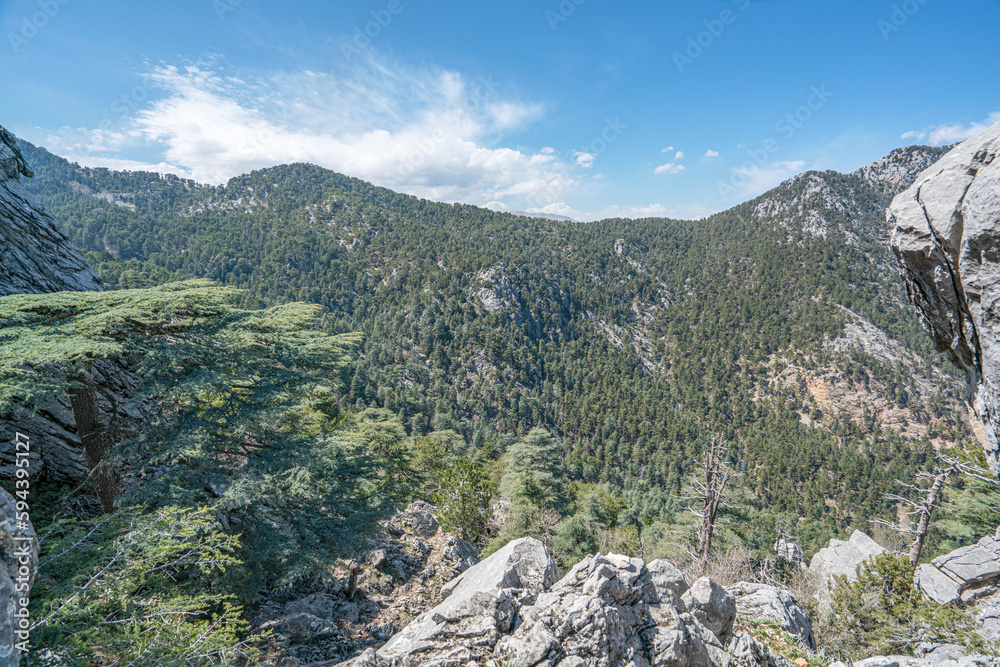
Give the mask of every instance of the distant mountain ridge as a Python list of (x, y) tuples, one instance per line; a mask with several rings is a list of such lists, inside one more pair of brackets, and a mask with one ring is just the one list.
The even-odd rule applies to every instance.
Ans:
[(397, 414), (412, 432), (453, 429), (473, 450), (499, 446), (536, 425), (548, 426), (562, 441), (572, 477), (624, 489), (636, 522), (673, 513), (706, 434), (721, 432), (733, 442), (732, 460), (751, 471), (757, 512), (793, 512), (817, 527), (805, 543), (889, 509), (881, 495), (933, 454), (933, 447), (958, 442), (969, 432), (959, 397), (961, 381), (935, 357), (906, 298), (888, 244), (884, 212), (892, 197), (945, 150), (918, 146), (901, 149), (853, 173), (807, 172), (750, 201), (699, 222), (613, 219), (580, 224), (419, 200), (311, 165), (283, 165), (240, 176), (217, 188), (154, 174), (81, 168), (24, 142), (21, 149), (39, 173), (31, 187), (63, 221), (72, 239), (112, 287), (140, 286), (194, 275), (249, 289), (251, 298), (273, 303), (297, 298), (327, 306), (330, 327), (362, 331), (366, 338), (341, 401), (346, 407), (382, 406)]

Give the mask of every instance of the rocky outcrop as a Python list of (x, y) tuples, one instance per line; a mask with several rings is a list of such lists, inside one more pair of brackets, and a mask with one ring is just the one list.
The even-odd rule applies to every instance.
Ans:
[(850, 581), (856, 580), (858, 566), (869, 559), (885, 553), (886, 550), (861, 531), (855, 530), (848, 541), (832, 539), (827, 548), (821, 549), (814, 555), (810, 563), (809, 570), (817, 580), (821, 602), (828, 599), (830, 586), (833, 582), (835, 576), (845, 576)]
[(966, 373), (967, 400), (979, 422), (974, 427), (994, 474), (1000, 474), (1000, 346), (1000, 174), (1000, 123), (984, 133), (959, 145), (919, 176), (912, 186), (895, 198), (888, 212), (888, 220), (895, 228), (891, 244), (904, 272), (909, 298), (918, 309), (924, 326), (941, 352), (946, 352), (953, 363)]
[(788, 592), (774, 586), (752, 583), (741, 582), (726, 589), (734, 596), (737, 613), (755, 619), (769, 619), (778, 623), (783, 630), (796, 637), (805, 648), (812, 650), (816, 648), (816, 644), (810, 621), (794, 597)]
[(1000, 579), (1000, 529), (996, 535), (982, 538), (976, 544), (958, 549), (948, 554), (935, 558), (931, 563), (918, 566), (915, 575), (916, 584), (928, 598), (939, 604), (947, 604), (958, 601), (969, 602), (994, 592), (995, 585)]
[(12, 134), (0, 126), (0, 296), (17, 293), (40, 293), (60, 291), (91, 291), (103, 289), (100, 279), (83, 257), (73, 248), (62, 229), (35, 198), (26, 191), (20, 181), (20, 176), (31, 177), (33, 173), (26, 164)]
[(588, 556), (557, 582), (556, 565), (541, 543), (528, 537), (512, 542), (444, 587), (445, 601), (415, 620), (380, 649), (370, 649), (344, 665), (352, 667), (448, 667), (472, 664), (553, 667), (606, 667), (632, 665), (637, 667), (734, 666), (758, 667), (787, 664), (747, 634), (733, 631), (737, 605), (732, 594), (706, 577), (689, 586), (674, 566), (659, 560), (646, 565), (641, 559), (611, 554)]
[(30, 520), (17, 510), (15, 498), (0, 488), (0, 608), (7, 611), (0, 615), (0, 667), (17, 667), (28, 639), (27, 626), (27, 608), (23, 603), (27, 599), (37, 571), (39, 550), (38, 540)]
[[(0, 126), (0, 296), (18, 293), (43, 293), (59, 291), (103, 291), (100, 279), (83, 257), (74, 249), (59, 225), (24, 187), (20, 177), (32, 177), (33, 173), (25, 162), (12, 134)], [(33, 477), (43, 473), (53, 482), (74, 484), (86, 477), (88, 471), (68, 402), (52, 400), (32, 417), (19, 418), (15, 421), (0, 420), (0, 475), (11, 478), (15, 456), (13, 443), (18, 432), (31, 442), (30, 472)], [(99, 362), (94, 371), (118, 403), (124, 404), (123, 396), (136, 381), (111, 362)], [(110, 420), (111, 404), (106, 399), (101, 407)]]

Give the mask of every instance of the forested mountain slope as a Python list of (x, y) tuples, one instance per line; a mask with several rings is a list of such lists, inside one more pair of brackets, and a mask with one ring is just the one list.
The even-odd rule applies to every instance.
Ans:
[[(961, 380), (938, 360), (907, 301), (889, 248), (884, 209), (943, 149), (908, 147), (852, 174), (808, 172), (754, 200), (702, 221), (611, 219), (587, 224), (526, 217), (416, 199), (310, 165), (287, 165), (245, 174), (218, 188), (154, 174), (81, 168), (24, 142), (21, 149), (37, 175), (28, 186), (49, 207), (110, 288), (144, 286), (181, 278), (206, 277), (244, 288), (266, 303), (304, 300), (329, 307), (328, 327), (364, 334), (343, 405), (388, 407), (415, 433), (454, 429), (479, 456), (492, 457), (534, 426), (546, 426), (561, 439), (571, 478), (623, 489), (630, 504), (622, 519), (641, 527), (674, 516), (683, 487), (709, 434), (723, 433), (730, 441), (729, 459), (743, 471), (748, 503), (766, 515), (785, 513), (810, 545), (889, 509), (881, 495), (924, 463), (937, 445), (955, 444), (968, 433), (960, 396)], [(775, 522), (768, 520), (759, 541), (772, 539)]]

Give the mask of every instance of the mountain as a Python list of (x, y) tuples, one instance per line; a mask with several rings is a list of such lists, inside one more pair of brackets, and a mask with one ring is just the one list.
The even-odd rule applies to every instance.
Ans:
[(944, 153), (944, 148), (906, 147), (852, 174), (807, 172), (752, 201), (701, 221), (613, 219), (581, 224), (420, 200), (307, 164), (284, 165), (241, 176), (215, 188), (170, 176), (80, 167), (23, 141), (20, 148), (38, 173), (29, 187), (63, 222), (70, 237), (112, 288), (144, 286), (186, 277), (207, 277), (248, 290), (247, 301), (310, 301), (328, 307), (327, 326), (365, 335), (340, 402), (345, 408), (384, 407), (397, 414), (412, 434), (453, 430), (471, 455), (494, 455), (535, 426), (547, 426), (561, 441), (570, 478), (622, 491), (628, 500), (621, 521), (641, 527), (678, 520), (682, 496), (708, 437), (717, 432), (730, 442), (726, 457), (742, 471), (747, 503), (739, 529), (750, 543), (769, 550), (779, 523), (811, 548), (892, 508), (882, 495), (925, 463), (937, 448), (960, 443), (969, 433), (959, 376), (935, 354), (906, 298), (889, 246), (884, 211), (894, 196)]

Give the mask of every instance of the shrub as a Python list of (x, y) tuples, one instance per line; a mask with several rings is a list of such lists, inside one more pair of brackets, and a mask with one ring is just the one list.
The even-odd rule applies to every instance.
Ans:
[(859, 566), (856, 582), (849, 582), (846, 577), (837, 577), (832, 600), (833, 612), (820, 627), (820, 640), (843, 658), (856, 659), (872, 655), (890, 655), (911, 654), (921, 642), (952, 643), (979, 651), (984, 650), (984, 640), (975, 632), (976, 624), (964, 611), (955, 606), (941, 606), (923, 599), (913, 582), (913, 568), (908, 559), (885, 553)]

